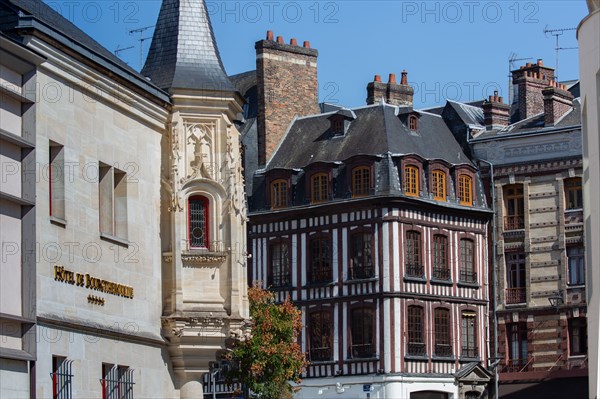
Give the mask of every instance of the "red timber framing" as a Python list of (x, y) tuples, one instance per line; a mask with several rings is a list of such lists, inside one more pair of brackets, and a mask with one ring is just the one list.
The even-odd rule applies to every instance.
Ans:
[[(300, 338), (303, 349), (310, 354), (311, 362), (306, 372), (306, 378), (331, 376), (391, 373), (437, 373), (449, 375), (468, 361), (478, 360), (486, 365), (488, 353), (486, 337), (488, 326), (487, 257), (487, 215), (478, 211), (468, 212), (440, 213), (439, 209), (426, 210), (366, 199), (359, 205), (322, 204), (317, 209), (300, 211), (290, 208), (277, 215), (266, 213), (252, 216), (249, 238), (251, 253), (248, 281), (265, 281), (270, 277), (272, 245), (284, 242), (289, 243), (291, 286), (274, 288), (277, 299), (281, 301), (288, 295), (303, 312), (305, 328)], [(422, 269), (421, 277), (406, 274), (406, 242), (409, 232), (418, 232), (420, 239), (419, 265)], [(409, 350), (408, 322), (410, 306), (418, 306), (421, 311), (422, 337), (418, 353)], [(313, 259), (321, 253), (315, 241), (326, 239), (329, 247), (327, 271), (319, 266), (327, 278), (311, 280)], [(473, 320), (474, 332), (468, 339), (468, 356), (462, 356), (463, 330), (461, 323), (466, 311)], [(461, 281), (461, 240), (469, 240), (469, 282)], [(357, 262), (367, 266), (367, 270), (356, 271)], [(435, 256), (435, 245), (444, 245)], [(332, 323), (316, 323), (324, 317)]]

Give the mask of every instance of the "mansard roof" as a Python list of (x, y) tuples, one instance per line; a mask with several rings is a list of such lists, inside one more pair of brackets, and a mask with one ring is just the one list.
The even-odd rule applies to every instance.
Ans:
[(42, 35), (58, 43), (69, 51), (79, 54), (83, 57), (84, 62), (97, 64), (127, 82), (132, 83), (146, 92), (155, 96), (162, 101), (170, 102), (167, 94), (157, 88), (136, 71), (52, 8), (40, 0), (3, 0), (0, 4), (0, 30), (19, 40), (19, 36), (13, 33), (23, 30), (38, 32)]
[(163, 89), (187, 89), (229, 91), (236, 91), (226, 74), (219, 53), (204, 0), (163, 0), (146, 63), (142, 71), (143, 75), (149, 77), (155, 84)]
[[(356, 155), (384, 155), (389, 153), (395, 156), (415, 155), (428, 160), (443, 160), (453, 165), (465, 164), (472, 165), (469, 159), (464, 153), (442, 118), (438, 115), (420, 111), (415, 111), (410, 107), (400, 107), (384, 104), (379, 104), (348, 110), (356, 115), (356, 119), (352, 121), (346, 133), (342, 136), (334, 136), (330, 134), (331, 121), (327, 119), (337, 111), (295, 119), (266, 168), (268, 170), (277, 168), (284, 169), (293, 169), (302, 168), (317, 162), (342, 162)], [(404, 119), (415, 112), (419, 117), (418, 127), (416, 131), (410, 131)]]

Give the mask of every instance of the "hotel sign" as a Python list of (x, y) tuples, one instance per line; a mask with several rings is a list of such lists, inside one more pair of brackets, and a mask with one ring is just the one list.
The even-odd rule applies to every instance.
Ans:
[(98, 291), (105, 293), (132, 299), (134, 295), (134, 288), (114, 282), (94, 277), (89, 274), (76, 273), (66, 269), (62, 266), (56, 265), (54, 267), (54, 280), (65, 283)]

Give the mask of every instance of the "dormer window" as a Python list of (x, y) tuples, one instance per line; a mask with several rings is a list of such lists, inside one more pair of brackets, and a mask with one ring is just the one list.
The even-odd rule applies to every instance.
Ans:
[(472, 206), (473, 202), (472, 189), (472, 181), (471, 177), (465, 174), (459, 174), (459, 182), (458, 197), (460, 205)]
[(355, 113), (351, 110), (344, 108), (342, 108), (330, 116), (328, 118), (330, 122), (330, 137), (342, 136), (346, 134), (350, 125), (351, 121), (356, 119)]
[(418, 125), (418, 118), (414, 115), (410, 115), (408, 119), (408, 121), (409, 129), (412, 131), (417, 131)]
[(311, 176), (311, 203), (319, 203), (324, 202), (328, 200), (329, 186), (329, 179), (327, 173), (317, 173)]
[(344, 132), (344, 120), (341, 118), (333, 118), (331, 122), (331, 129), (335, 136), (336, 135), (342, 135)]
[(371, 169), (367, 166), (359, 166), (352, 169), (352, 197), (360, 197), (369, 195), (371, 187)]
[(271, 205), (272, 209), (277, 209), (286, 207), (288, 204), (288, 185), (286, 180), (282, 179), (278, 179), (271, 183)]

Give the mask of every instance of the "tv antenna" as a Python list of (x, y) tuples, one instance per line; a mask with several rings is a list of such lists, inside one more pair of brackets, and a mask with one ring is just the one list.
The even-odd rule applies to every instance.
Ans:
[(124, 51), (134, 48), (136, 46), (130, 46), (122, 48), (121, 49), (119, 44), (117, 47), (118, 48), (114, 50), (114, 54), (118, 57), (120, 58), (119, 54)]
[(544, 33), (546, 36), (549, 34), (556, 37), (556, 42), (555, 48), (556, 54), (556, 60), (555, 69), (554, 80), (558, 82), (558, 77), (559, 55), (559, 51), (564, 50), (577, 49), (577, 47), (559, 47), (559, 37), (565, 33), (563, 32), (569, 31), (573, 31), (577, 29), (575, 28), (548, 29), (548, 25), (544, 29)]
[(144, 41), (152, 39), (151, 38), (151, 36), (144, 36), (145, 31), (154, 27), (154, 25), (150, 25), (152, 26), (147, 26), (130, 30), (128, 31), (129, 35), (138, 34), (139, 34), (139, 38), (135, 39), (139, 41), (140, 51), (140, 70), (142, 69), (143, 65), (143, 45)]
[(526, 57), (518, 58), (517, 54), (513, 52), (511, 52), (509, 56), (508, 63), (509, 68), (508, 73), (509, 82), (508, 93), (508, 104), (511, 105), (512, 103), (512, 96), (513, 92), (512, 81), (512, 71), (516, 68), (515, 63), (517, 61), (521, 61), (534, 59), (531, 57)]

